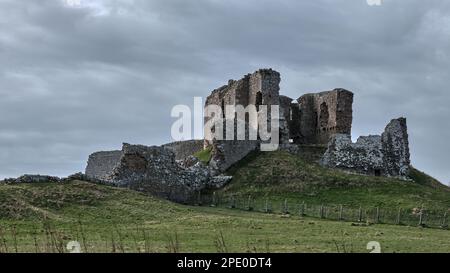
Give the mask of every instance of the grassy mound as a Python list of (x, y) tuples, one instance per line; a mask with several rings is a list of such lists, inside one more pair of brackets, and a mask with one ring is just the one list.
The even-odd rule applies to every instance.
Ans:
[(450, 189), (429, 176), (415, 169), (411, 170), (410, 181), (406, 181), (393, 178), (379, 177), (351, 174), (342, 171), (324, 168), (310, 159), (316, 157), (307, 153), (302, 157), (279, 151), (267, 153), (255, 153), (251, 155), (230, 170), (228, 174), (234, 177), (232, 183), (222, 190), (222, 194), (250, 195), (254, 198), (269, 198), (273, 200), (288, 200), (296, 203), (305, 201), (311, 204), (339, 204), (354, 207), (369, 207), (374, 206), (395, 208), (400, 207), (411, 208), (424, 207), (428, 209), (450, 209)]

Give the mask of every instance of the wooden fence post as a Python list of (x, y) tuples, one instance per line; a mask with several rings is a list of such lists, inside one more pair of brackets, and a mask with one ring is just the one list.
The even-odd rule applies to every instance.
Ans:
[(362, 222), (362, 207), (360, 207), (358, 213), (358, 222)]
[(323, 219), (324, 217), (324, 207), (322, 204), (320, 207), (320, 218)]
[(343, 219), (343, 205), (340, 205), (339, 214), (339, 221), (342, 221)]
[(380, 223), (380, 211), (378, 206), (376, 209), (376, 214), (375, 221), (377, 224)]
[(445, 229), (446, 228), (448, 227), (447, 222), (447, 216), (448, 212), (446, 211), (444, 214), (441, 227)]
[(400, 208), (399, 207), (398, 211), (396, 224), (399, 225), (401, 224), (401, 217), (402, 209)]
[(300, 206), (300, 217), (304, 217), (305, 215), (305, 202), (303, 202)]
[(230, 198), (230, 206), (228, 206), (232, 209), (236, 208), (236, 202), (235, 197), (233, 194)]
[(289, 214), (288, 201), (289, 200), (285, 199), (283, 207), (283, 213), (285, 214)]
[(265, 206), (264, 211), (265, 213), (269, 213), (268, 200), (268, 198), (266, 198), (265, 201)]
[(249, 211), (252, 211), (253, 209), (251, 202), (251, 197), (249, 194), (247, 201), (247, 208), (245, 208)]
[(200, 189), (198, 192), (198, 195), (197, 200), (198, 206), (202, 206), (201, 193)]
[(216, 201), (217, 203), (216, 198), (216, 192), (213, 192), (212, 202), (211, 207), (216, 207), (217, 206)]
[(419, 219), (419, 226), (424, 226), (424, 217), (425, 209), (424, 211), (423, 206), (420, 212)]

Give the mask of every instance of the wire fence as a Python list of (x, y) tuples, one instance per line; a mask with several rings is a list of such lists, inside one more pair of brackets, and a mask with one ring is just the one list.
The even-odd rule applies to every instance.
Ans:
[(189, 202), (191, 205), (215, 207), (257, 212), (269, 214), (278, 214), (295, 215), (301, 217), (308, 217), (339, 221), (353, 222), (363, 224), (386, 224), (448, 229), (449, 225), (448, 215), (450, 210), (428, 210), (425, 208), (390, 208), (372, 207), (368, 208), (362, 206), (358, 208), (341, 205), (329, 204), (322, 204), (320, 205), (286, 199), (281, 201), (276, 198), (253, 198), (250, 194), (249, 196), (235, 195), (224, 195), (215, 193), (206, 195), (198, 193), (198, 195)]

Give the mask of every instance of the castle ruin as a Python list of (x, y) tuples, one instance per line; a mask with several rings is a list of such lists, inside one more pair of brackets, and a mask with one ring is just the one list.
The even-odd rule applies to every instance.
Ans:
[[(336, 89), (329, 91), (302, 95), (296, 100), (280, 94), (281, 74), (271, 69), (261, 69), (252, 74), (248, 74), (238, 81), (230, 80), (228, 84), (215, 90), (207, 97), (205, 105), (205, 126), (212, 117), (207, 106), (216, 105), (222, 110), (225, 128), (230, 118), (226, 114), (227, 105), (248, 107), (253, 105), (257, 111), (263, 105), (268, 107), (279, 106), (279, 117), (268, 117), (268, 119), (276, 118), (279, 122), (279, 149), (296, 153), (301, 151), (300, 147), (311, 145), (328, 148), (320, 160), (322, 166), (368, 175), (408, 178), (410, 158), (406, 119), (402, 118), (392, 120), (382, 135), (361, 137), (354, 144), (351, 140), (353, 113), (353, 93), (344, 89)], [(261, 140), (238, 139), (236, 135), (236, 127), (243, 124), (246, 130), (246, 136), (258, 128), (259, 111), (256, 120), (235, 116), (231, 118), (235, 127), (233, 140), (223, 140), (223, 136), (219, 137), (215, 127), (205, 127), (205, 139), (176, 142), (158, 147), (124, 144), (121, 151), (100, 152), (90, 155), (86, 169), (86, 176), (93, 180), (146, 192), (178, 202), (187, 202), (197, 192), (207, 188), (221, 188), (232, 179), (223, 175), (228, 169), (254, 151), (258, 151)], [(211, 154), (211, 160), (206, 164), (201, 162), (193, 154), (207, 148)]]
[[(211, 105), (215, 105), (220, 106), (224, 114), (227, 105), (240, 106), (246, 107), (250, 105), (255, 105), (257, 110), (262, 105), (272, 106), (277, 104), (280, 108), (280, 139), (283, 144), (289, 143), (300, 144), (327, 144), (331, 136), (338, 134), (351, 134), (352, 121), (353, 115), (352, 107), (353, 101), (353, 93), (344, 89), (339, 89), (313, 94), (306, 94), (300, 97), (296, 100), (279, 94), (281, 78), (279, 73), (271, 69), (261, 69), (252, 74), (248, 74), (243, 78), (237, 81), (233, 80), (229, 80), (228, 85), (223, 86), (215, 90), (207, 97), (205, 105), (205, 124), (209, 120), (211, 115), (206, 106)], [(205, 138), (210, 139), (211, 132), (205, 126)], [(249, 124), (250, 127), (257, 128), (257, 124)]]

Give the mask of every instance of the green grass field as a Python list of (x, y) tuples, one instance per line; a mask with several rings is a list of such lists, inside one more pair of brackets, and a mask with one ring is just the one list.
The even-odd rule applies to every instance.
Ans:
[(388, 225), (354, 226), (348, 222), (330, 221), (277, 214), (267, 214), (219, 208), (183, 206), (160, 200), (135, 192), (77, 181), (65, 184), (7, 185), (0, 186), (0, 252), (64, 252), (67, 243), (73, 240), (80, 241), (83, 251), (92, 252), (369, 252), (366, 248), (368, 241), (379, 241), (383, 252), (450, 252), (450, 231), (446, 230)]
[[(57, 184), (34, 184), (8, 185), (0, 183), (0, 252), (67, 252), (66, 246), (69, 241), (79, 241), (83, 252), (310, 252), (369, 252), (366, 245), (373, 240), (379, 242), (383, 252), (450, 252), (450, 230), (413, 226), (346, 222), (328, 220), (312, 217), (301, 217), (298, 213), (284, 214), (280, 212), (268, 213), (230, 209), (225, 206), (216, 207), (179, 205), (125, 189), (121, 189), (79, 181)], [(235, 177), (231, 183), (215, 195), (251, 196), (255, 203), (265, 200), (280, 204), (287, 201), (291, 204), (306, 203), (310, 206), (322, 204), (340, 204), (347, 208), (376, 207), (390, 209), (423, 207), (428, 210), (445, 211), (450, 207), (450, 189), (432, 178), (416, 170), (411, 172), (411, 181), (349, 174), (340, 171), (325, 169), (314, 163), (314, 152), (301, 157), (281, 152), (253, 154), (228, 172)], [(204, 196), (210, 196), (212, 192), (205, 192)]]
[(218, 193), (231, 195), (250, 196), (256, 200), (268, 198), (280, 201), (287, 199), (293, 203), (307, 202), (309, 204), (327, 204), (344, 205), (350, 207), (357, 208), (361, 206), (366, 207), (397, 208), (419, 208), (447, 210), (450, 206), (450, 188), (440, 183), (431, 177), (413, 168), (410, 176), (411, 180), (407, 181), (391, 178), (349, 174), (341, 171), (324, 168), (309, 160), (284, 152), (273, 152), (271, 153), (259, 153), (251, 155), (238, 165), (229, 170), (229, 174), (233, 176), (233, 182)]

